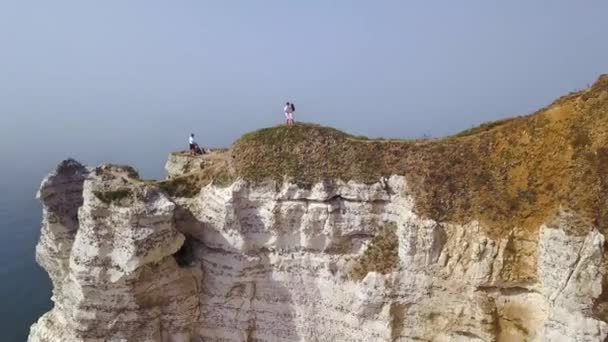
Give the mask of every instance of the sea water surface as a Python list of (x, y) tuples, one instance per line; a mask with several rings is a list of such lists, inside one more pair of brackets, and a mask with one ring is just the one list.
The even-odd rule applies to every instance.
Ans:
[(35, 198), (38, 181), (35, 180), (34, 172), (28, 172), (20, 174), (16, 172), (2, 172), (0, 179), (0, 280), (0, 293), (2, 305), (0, 305), (0, 328), (2, 332), (2, 341), (25, 341), (31, 324), (51, 307), (51, 287), (49, 279), (45, 272), (35, 263), (34, 253), (40, 230), (41, 214), (41, 207)]

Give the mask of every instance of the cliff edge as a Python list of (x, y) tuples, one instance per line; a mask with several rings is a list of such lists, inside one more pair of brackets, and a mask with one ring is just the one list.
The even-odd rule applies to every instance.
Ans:
[(52, 279), (54, 308), (32, 325), (29, 341), (534, 341), (604, 341), (608, 335), (608, 298), (605, 241), (608, 224), (608, 76), (602, 76), (592, 87), (563, 97), (534, 114), (483, 125), (448, 138), (416, 141), (374, 140), (350, 135), (330, 128), (307, 124), (267, 128), (244, 135), (229, 150), (218, 150), (200, 157), (177, 151), (168, 157), (166, 181), (144, 180), (129, 166), (104, 165), (90, 169), (72, 160), (64, 161), (42, 182), (38, 196), (43, 204), (43, 226), (35, 257)]

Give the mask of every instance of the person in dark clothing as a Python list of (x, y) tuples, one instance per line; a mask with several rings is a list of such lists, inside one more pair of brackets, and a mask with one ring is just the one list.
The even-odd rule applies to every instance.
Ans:
[(198, 155), (203, 154), (202, 150), (201, 149), (194, 139), (194, 133), (191, 133), (190, 137), (189, 138), (189, 149), (191, 154), (195, 154)]

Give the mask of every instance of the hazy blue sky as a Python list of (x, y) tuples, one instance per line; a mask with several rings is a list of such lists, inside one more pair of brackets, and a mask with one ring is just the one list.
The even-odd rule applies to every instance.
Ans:
[(282, 122), (282, 103), (292, 99), (297, 105), (297, 119), (329, 125), (360, 135), (394, 137), (418, 137), (426, 133), (435, 136), (449, 134), (487, 120), (532, 112), (560, 95), (592, 83), (600, 73), (608, 73), (608, 0), (498, 1), (479, 0), (448, 1), (320, 1), (154, 1), (150, 0), (54, 1), (3, 0), (0, 6), (0, 171), (27, 172), (35, 162), (45, 167), (66, 156), (74, 156), (91, 163), (106, 160), (132, 163), (147, 170), (151, 165), (160, 169), (168, 151), (184, 146), (188, 133), (195, 132), (204, 145), (228, 145), (245, 131)]

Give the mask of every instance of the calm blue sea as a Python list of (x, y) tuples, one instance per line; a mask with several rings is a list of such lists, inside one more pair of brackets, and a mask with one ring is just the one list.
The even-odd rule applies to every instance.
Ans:
[(34, 254), (35, 246), (39, 237), (41, 217), (41, 208), (34, 197), (38, 181), (31, 177), (13, 174), (9, 181), (4, 173), (0, 185), (0, 280), (0, 294), (1, 298), (0, 313), (0, 328), (3, 332), (3, 341), (25, 341), (31, 324), (41, 315), (50, 309), (51, 284), (48, 275), (35, 263)]

